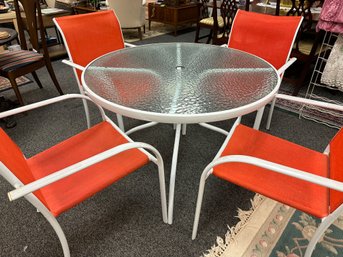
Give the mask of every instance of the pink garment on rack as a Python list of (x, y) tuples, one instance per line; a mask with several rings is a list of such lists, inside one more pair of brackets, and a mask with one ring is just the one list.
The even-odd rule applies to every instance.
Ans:
[(338, 33), (343, 33), (343, 0), (325, 0), (323, 6), (317, 26), (317, 31), (322, 30)]

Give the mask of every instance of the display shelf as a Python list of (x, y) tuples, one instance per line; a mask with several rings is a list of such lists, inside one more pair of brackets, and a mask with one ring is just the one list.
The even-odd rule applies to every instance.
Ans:
[[(321, 82), (321, 77), (331, 51), (338, 36), (338, 34), (330, 32), (325, 32), (318, 56), (315, 65), (310, 81), (305, 97), (305, 98), (322, 101), (343, 105), (343, 91), (333, 85), (328, 85)], [(343, 127), (343, 113), (322, 108), (315, 107), (310, 105), (303, 105), (301, 108), (299, 113), (300, 117), (324, 124), (331, 127), (338, 128)]]

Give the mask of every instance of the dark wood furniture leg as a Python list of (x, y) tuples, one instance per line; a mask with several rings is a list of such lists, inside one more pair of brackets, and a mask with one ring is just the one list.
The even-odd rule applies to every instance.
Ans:
[(61, 95), (63, 95), (63, 93), (62, 89), (61, 89), (54, 72), (52, 67), (51, 62), (47, 61), (46, 63), (46, 67), (54, 84), (56, 88), (60, 94)]
[(35, 71), (31, 72), (31, 73), (35, 81), (39, 87), (39, 88), (43, 88), (43, 87)]
[(18, 100), (19, 104), (23, 106), (24, 104), (22, 97), (19, 91), (18, 86), (15, 79), (17, 78), (12, 74), (10, 72), (8, 75), (8, 78), (15, 93)]
[(142, 31), (141, 27), (138, 27), (138, 31), (139, 39), (142, 40)]

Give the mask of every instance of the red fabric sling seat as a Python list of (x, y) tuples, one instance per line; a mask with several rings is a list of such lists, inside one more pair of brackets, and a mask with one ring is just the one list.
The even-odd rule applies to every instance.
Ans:
[[(22, 153), (15, 143), (8, 137), (4, 131), (0, 129), (0, 160), (25, 184), (29, 183), (71, 165), (128, 141), (107, 122), (101, 122), (93, 127), (78, 134), (26, 160)], [(34, 192), (41, 202), (56, 216), (69, 209), (125, 176), (129, 174), (145, 164), (149, 161), (147, 156), (137, 149), (132, 149), (119, 154), (54, 183)]]

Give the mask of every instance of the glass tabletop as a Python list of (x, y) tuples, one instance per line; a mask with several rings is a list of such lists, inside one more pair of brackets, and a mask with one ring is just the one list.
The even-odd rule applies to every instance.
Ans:
[(119, 50), (100, 57), (92, 62), (83, 73), (83, 84), (90, 93), (98, 100), (106, 102), (107, 107), (113, 103), (114, 111), (124, 110), (124, 114), (136, 118), (139, 113), (149, 113), (159, 116), (168, 116), (173, 117), (182, 116), (203, 115), (211, 113), (228, 112), (233, 109), (252, 104), (276, 92), (278, 85), (279, 79), (274, 68), (261, 59), (240, 51), (217, 46), (189, 43), (165, 43), (163, 44), (153, 44)]

